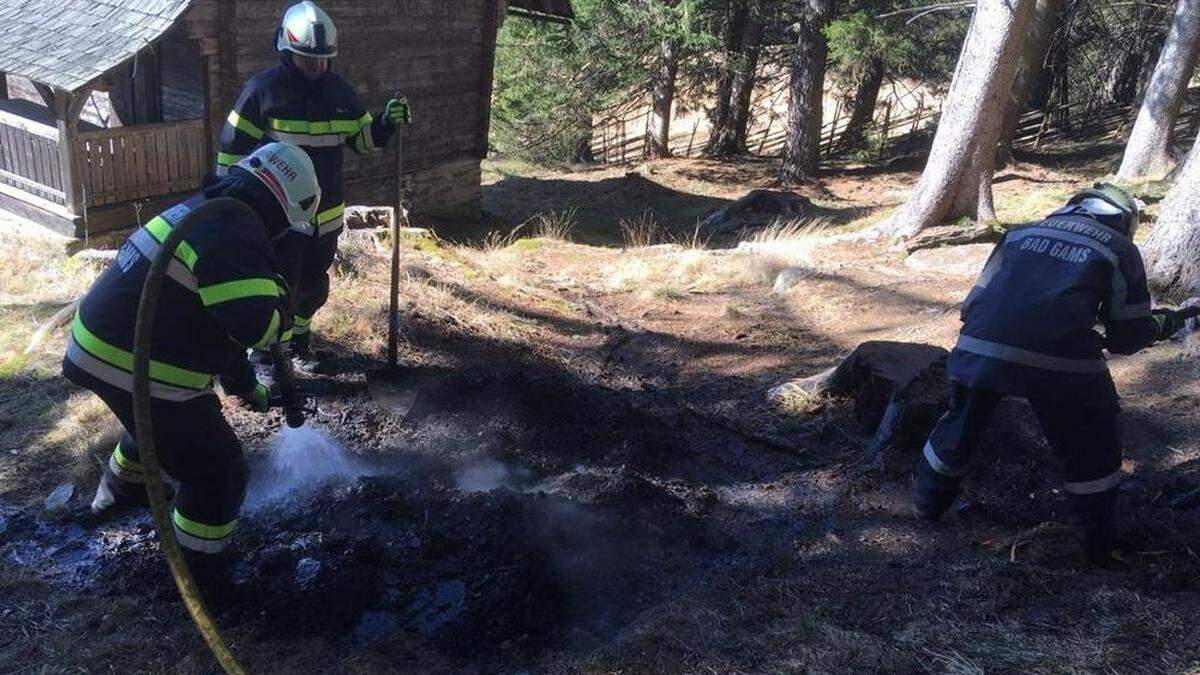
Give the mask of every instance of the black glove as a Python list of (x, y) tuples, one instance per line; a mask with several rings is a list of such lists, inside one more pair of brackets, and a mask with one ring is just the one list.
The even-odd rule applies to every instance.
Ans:
[(1165, 340), (1170, 338), (1182, 329), (1186, 321), (1186, 317), (1181, 315), (1178, 311), (1164, 308), (1160, 308), (1152, 310), (1152, 318), (1157, 322), (1159, 329), (1157, 340)]

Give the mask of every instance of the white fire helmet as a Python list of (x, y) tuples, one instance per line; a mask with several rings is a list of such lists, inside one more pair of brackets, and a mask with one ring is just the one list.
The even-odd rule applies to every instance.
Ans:
[(329, 15), (311, 0), (305, 0), (288, 8), (285, 13), (280, 28), (277, 33), (277, 52), (289, 51), (306, 56), (331, 58), (337, 55), (337, 32), (333, 22)]
[(284, 142), (273, 142), (262, 146), (241, 160), (236, 165), (256, 176), (278, 200), (291, 227), (303, 231), (312, 231), (313, 221), (319, 207), (321, 192), (311, 159), (299, 146)]

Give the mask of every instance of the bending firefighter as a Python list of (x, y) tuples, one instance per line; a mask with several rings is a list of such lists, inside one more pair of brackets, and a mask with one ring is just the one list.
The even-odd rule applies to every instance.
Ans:
[(323, 195), (322, 208), (309, 222), (297, 224), (275, 247), (286, 279), (295, 292), (294, 337), (290, 348), (299, 368), (318, 371), (320, 362), (310, 350), (310, 324), (315, 313), (326, 303), (329, 291), (328, 269), (332, 264), (343, 222), (345, 192), (342, 170), (345, 147), (364, 154), (385, 146), (397, 126), (411, 121), (406, 100), (392, 98), (377, 118), (370, 115), (359, 102), (353, 87), (330, 69), (337, 52), (337, 33), (330, 16), (314, 3), (306, 0), (290, 7), (285, 14), (275, 42), (280, 55), (279, 64), (254, 76), (242, 90), (222, 132), (216, 172), (220, 175), (260, 144), (273, 140), (293, 143), (303, 148), (313, 162)]
[[(176, 487), (173, 517), (176, 536), (201, 587), (218, 584), (226, 570), (224, 551), (233, 532), (244, 494), (246, 474), (240, 442), (224, 418), (212, 385), (218, 374), (223, 388), (261, 410), (267, 408), (266, 391), (257, 383), (245, 360), (246, 347), (270, 347), (290, 326), (286, 286), (279, 282), (272, 243), (295, 223), (309, 222), (319, 205), (320, 193), (308, 155), (293, 145), (274, 143), (255, 150), (197, 196), (165, 211), (127, 239), (115, 260), (83, 298), (73, 324), (63, 365), (64, 376), (99, 396), (118, 418), (125, 430), (110, 457), (90, 508), (97, 514), (147, 502), (134, 432), (132, 397), (132, 342), (139, 301), (150, 265), (173, 226), (194, 209), (205, 209), (170, 263), (158, 305), (149, 375), (155, 438), (166, 481)], [(204, 207), (204, 203), (221, 196), (242, 202), (250, 211), (224, 201)]]
[[(955, 501), (979, 435), (1002, 395), (1027, 398), (1057, 456), (1061, 459), (1068, 521), (1082, 528), (1086, 553), (1090, 561), (1104, 566), (1112, 561), (1114, 517), (1122, 462), (1118, 397), (1102, 351), (1130, 355), (1179, 331), (1184, 321), (1173, 309), (1153, 309), (1140, 253), (1132, 240), (1139, 220), (1139, 203), (1115, 185), (1099, 184), (1070, 198), (1068, 204), (1037, 225), (1008, 231), (997, 245), (962, 308), (963, 328), (948, 363), (951, 390), (949, 408), (931, 433), (918, 467), (914, 502), (920, 515), (937, 520)], [(1103, 336), (1093, 328), (1102, 323)]]

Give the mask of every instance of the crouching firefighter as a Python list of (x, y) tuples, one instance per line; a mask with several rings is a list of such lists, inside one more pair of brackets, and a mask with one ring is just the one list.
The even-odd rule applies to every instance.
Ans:
[[(1023, 397), (1030, 403), (1049, 442), (1062, 465), (1068, 522), (1082, 529), (1085, 553), (1090, 561), (1103, 566), (1113, 562), (1113, 524), (1122, 464), (1118, 397), (1102, 351), (1130, 355), (1181, 330), (1184, 319), (1172, 309), (1152, 309), (1142, 259), (1132, 240), (1138, 224), (1140, 204), (1126, 192), (1113, 185), (1099, 184), (1072, 197), (1067, 204), (1036, 225), (1007, 231), (995, 248), (961, 310), (963, 327), (948, 362), (950, 406), (930, 435), (917, 469), (914, 505), (921, 516), (936, 521), (956, 499), (972, 453), (989, 416), (1002, 396)], [(1093, 328), (1102, 323), (1103, 336)]]
[[(100, 396), (125, 429), (105, 468), (90, 508), (97, 515), (147, 502), (136, 441), (132, 397), (132, 349), (138, 305), (150, 265), (173, 226), (193, 210), (204, 209), (170, 263), (163, 284), (154, 327), (149, 374), (154, 433), (165, 481), (176, 488), (172, 516), (175, 534), (202, 589), (224, 586), (230, 556), (223, 553), (235, 528), (247, 481), (241, 445), (224, 417), (213, 389), (214, 376), (221, 375), (222, 388), (263, 410), (265, 393), (245, 363), (245, 348), (270, 346), (290, 327), (286, 287), (280, 283), (272, 243), (295, 223), (309, 222), (318, 207), (320, 194), (311, 162), (302, 150), (290, 144), (274, 143), (259, 148), (198, 195), (165, 211), (128, 238), (115, 260), (85, 295), (74, 320), (62, 370), (68, 379)], [(227, 201), (202, 206), (222, 196), (249, 206), (249, 211)]]
[[(306, 371), (323, 371), (318, 355), (310, 350), (312, 317), (327, 302), (330, 285), (328, 272), (335, 256), (345, 208), (343, 169), (344, 149), (367, 155), (385, 146), (397, 127), (412, 121), (406, 99), (392, 97), (376, 117), (364, 109), (352, 85), (330, 69), (337, 52), (337, 32), (331, 17), (315, 3), (306, 0), (287, 8), (275, 38), (280, 63), (251, 77), (237, 99), (222, 131), (216, 169), (218, 176), (261, 143), (273, 140), (293, 143), (303, 148), (312, 160), (323, 195), (322, 207), (310, 222), (295, 224), (291, 233), (274, 244), (286, 279), (295, 293), (294, 335), (289, 347), (298, 367)], [(256, 360), (263, 361), (261, 350)]]

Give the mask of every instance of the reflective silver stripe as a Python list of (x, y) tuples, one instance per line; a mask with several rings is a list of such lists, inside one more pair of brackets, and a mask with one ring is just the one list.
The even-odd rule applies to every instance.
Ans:
[[(85, 350), (71, 337), (68, 341), (66, 356), (74, 364), (98, 379), (127, 392), (132, 392), (133, 379), (130, 373), (95, 358)], [(215, 395), (211, 387), (201, 390), (186, 389), (150, 380), (150, 397), (159, 399), (174, 401), (185, 401), (208, 395)]]
[(318, 236), (325, 236), (341, 230), (344, 224), (344, 215), (342, 215), (321, 225), (317, 228)]
[(140, 484), (144, 484), (144, 478), (141, 471), (135, 471), (122, 467), (117, 460), (116, 460), (115, 452), (110, 454), (108, 463), (109, 467), (113, 474), (123, 481), (133, 483)]
[(924, 457), (930, 466), (939, 473), (947, 476), (957, 478), (965, 476), (967, 472), (966, 466), (960, 469), (952, 467), (941, 461), (931, 443), (928, 440), (924, 448)]
[(230, 537), (214, 540), (199, 538), (181, 530), (178, 526), (174, 526), (175, 535), (179, 544), (184, 547), (197, 552), (212, 554), (219, 553), (227, 547), (230, 541)]
[(343, 144), (347, 138), (341, 134), (315, 134), (292, 133), (276, 130), (267, 130), (266, 135), (276, 141), (288, 142), (303, 147), (335, 147)]
[(1054, 356), (976, 338), (961, 334), (955, 347), (961, 350), (988, 357), (1041, 369), (1062, 372), (1091, 374), (1107, 372), (1107, 365), (1105, 359), (1077, 359)]
[(1115, 488), (1122, 481), (1122, 475), (1119, 469), (1109, 475), (1095, 480), (1075, 482), (1064, 482), (1064, 491), (1072, 494), (1085, 495), (1101, 493)]
[(214, 171), (214, 174), (219, 177), (227, 175), (228, 171), (230, 167), (225, 166), (221, 165), (217, 165)]
[[(156, 258), (161, 247), (150, 233), (143, 229), (139, 229), (130, 237), (130, 241), (144, 257), (151, 261)], [(177, 259), (172, 259), (168, 265), (167, 272), (168, 276), (189, 290), (198, 293), (198, 283), (194, 274)]]

